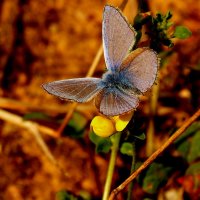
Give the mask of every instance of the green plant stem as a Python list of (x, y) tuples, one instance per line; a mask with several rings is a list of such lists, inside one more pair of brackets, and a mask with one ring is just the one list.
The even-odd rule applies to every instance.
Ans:
[[(130, 174), (134, 173), (132, 172), (135, 171), (136, 156), (135, 149), (135, 142), (132, 143), (133, 149), (132, 161), (131, 166), (131, 173)], [(132, 200), (133, 198), (132, 197), (133, 183), (134, 182), (131, 182), (128, 189), (128, 193), (127, 200)]]
[(118, 150), (119, 146), (120, 139), (121, 135), (121, 132), (119, 132), (117, 133), (112, 136), (111, 137), (112, 145), (110, 158), (107, 174), (106, 181), (105, 183), (103, 196), (102, 200), (107, 200), (109, 196), (110, 193), (112, 180), (115, 166), (117, 155)]

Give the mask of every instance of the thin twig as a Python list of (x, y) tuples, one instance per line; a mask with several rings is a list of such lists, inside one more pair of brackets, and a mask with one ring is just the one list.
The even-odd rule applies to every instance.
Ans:
[(103, 53), (103, 49), (102, 45), (101, 45), (98, 50), (96, 55), (90, 67), (88, 73), (87, 71), (86, 77), (92, 77), (98, 64)]
[(119, 9), (123, 11), (125, 7), (128, 2), (128, 0), (123, 0), (119, 7)]
[(176, 140), (191, 124), (200, 116), (200, 109), (198, 109), (197, 112), (186, 121), (184, 123), (167, 141), (158, 149), (140, 166), (137, 170), (133, 173), (120, 185), (112, 191), (110, 196), (109, 199), (110, 200), (116, 199), (115, 198), (120, 191), (121, 191), (134, 179), (145, 169), (157, 158), (160, 154)]
[(60, 137), (65, 127), (66, 127), (70, 120), (78, 104), (77, 102), (73, 102), (71, 105), (71, 106), (64, 119), (62, 122), (62, 123), (56, 132), (57, 137)]

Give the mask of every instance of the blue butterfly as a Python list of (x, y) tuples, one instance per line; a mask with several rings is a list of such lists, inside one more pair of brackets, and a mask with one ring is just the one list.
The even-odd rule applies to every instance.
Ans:
[(148, 48), (138, 48), (136, 51), (130, 52), (129, 51), (136, 41), (136, 31), (128, 23), (118, 8), (108, 5), (104, 7), (103, 20), (103, 24), (102, 31), (104, 54), (107, 71), (103, 74), (102, 78), (79, 78), (62, 80), (43, 84), (43, 87), (47, 92), (63, 99), (79, 102), (87, 102), (95, 98), (95, 105), (101, 113), (107, 116), (114, 116), (126, 113), (136, 108), (139, 103), (138, 95), (139, 95), (147, 91), (153, 85), (156, 78), (158, 67), (158, 58), (156, 53), (152, 50)]

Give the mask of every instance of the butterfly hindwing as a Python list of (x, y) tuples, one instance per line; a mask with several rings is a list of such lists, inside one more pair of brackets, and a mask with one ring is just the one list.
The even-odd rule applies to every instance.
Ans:
[(69, 79), (57, 81), (52, 82), (44, 84), (43, 87), (47, 92), (60, 98), (67, 100), (72, 100), (78, 102), (85, 102), (89, 101), (96, 96), (101, 89), (100, 90), (99, 84), (101, 80), (102, 79), (96, 78), (78, 78), (74, 79)]
[(123, 15), (122, 15), (121, 11), (114, 7), (107, 5), (104, 9), (103, 17), (102, 34), (103, 40), (104, 54), (106, 65), (109, 70), (116, 70), (121, 65), (123, 60), (127, 54), (131, 46), (135, 43), (135, 39), (136, 33), (133, 28), (130, 27), (130, 26)]
[(106, 89), (104, 89), (99, 93), (95, 99), (95, 102), (96, 106), (102, 114), (109, 116), (114, 116), (122, 114), (128, 112), (132, 110), (138, 106), (139, 100), (136, 94), (134, 94), (131, 92), (119, 90), (119, 89), (116, 88), (111, 91), (108, 92)]
[(159, 62), (158, 58), (157, 53), (152, 50), (148, 48), (140, 48), (135, 51), (131, 52), (123, 62), (121, 66), (120, 65), (120, 70), (133, 86), (133, 87), (138, 89), (142, 93), (147, 91), (154, 84), (157, 74)]

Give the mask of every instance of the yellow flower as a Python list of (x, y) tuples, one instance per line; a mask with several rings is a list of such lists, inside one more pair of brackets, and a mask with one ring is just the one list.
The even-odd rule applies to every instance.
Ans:
[(113, 119), (115, 122), (115, 127), (117, 131), (121, 131), (125, 129), (132, 117), (134, 112), (130, 112), (123, 115), (115, 116), (114, 115)]
[(113, 121), (105, 117), (101, 116), (98, 116), (94, 117), (91, 123), (91, 125), (95, 134), (102, 137), (107, 137), (111, 135), (116, 132), (114, 123), (113, 122)]
[(127, 125), (132, 117), (133, 116), (133, 112), (130, 112), (123, 115), (116, 116), (109, 118), (108, 118), (104, 116), (98, 116), (94, 117), (91, 123), (91, 127), (92, 127), (95, 134), (101, 137), (108, 137), (115, 133), (115, 132), (124, 130)]

